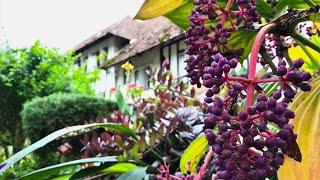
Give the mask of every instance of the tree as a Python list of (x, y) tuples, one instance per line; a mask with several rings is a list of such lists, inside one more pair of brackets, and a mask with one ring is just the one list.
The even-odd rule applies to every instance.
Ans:
[(0, 101), (2, 106), (0, 108), (0, 121), (1, 125), (0, 130), (2, 134), (0, 138), (0, 144), (4, 147), (11, 144), (14, 148), (14, 151), (21, 149), (24, 143), (25, 137), (22, 130), (20, 113), (23, 103), (35, 97), (41, 97), (49, 95), (56, 92), (72, 92), (93, 94), (93, 90), (90, 85), (90, 83), (98, 79), (98, 71), (88, 72), (84, 72), (84, 67), (78, 68), (74, 67), (74, 61), (80, 56), (75, 56), (72, 51), (62, 55), (57, 48), (48, 48), (40, 43), (42, 42), (38, 41), (30, 47), (26, 48), (13, 48), (7, 47), (3, 49), (0, 49)]

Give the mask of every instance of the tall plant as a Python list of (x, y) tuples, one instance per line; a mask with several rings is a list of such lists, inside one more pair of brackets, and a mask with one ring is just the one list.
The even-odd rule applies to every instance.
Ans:
[[(316, 21), (320, 6), (311, 1), (301, 1), (288, 5), (288, 1), (238, 0), (218, 1), (214, 0), (174, 1), (168, 0), (153, 7), (156, 2), (151, 0), (144, 3), (136, 18), (147, 19), (162, 15), (166, 16), (182, 28), (186, 28), (185, 42), (188, 46), (186, 52), (189, 56), (186, 69), (191, 84), (208, 88), (204, 101), (208, 104), (207, 116), (204, 120), (206, 138), (210, 147), (205, 157), (204, 162), (199, 171), (195, 171), (194, 163), (199, 163), (192, 159), (180, 168), (186, 168), (190, 173), (179, 177), (171, 175), (166, 161), (160, 169), (159, 179), (201, 179), (207, 171), (209, 163), (213, 159), (214, 173), (218, 179), (263, 179), (276, 175), (279, 168), (284, 162), (285, 156), (300, 162), (303, 158), (300, 151), (294, 126), (288, 122), (295, 117), (295, 112), (288, 108), (298, 91), (311, 91), (312, 74), (302, 69), (307, 69), (303, 59), (299, 58), (292, 61), (288, 52), (287, 45), (291, 43), (300, 46), (309, 58), (307, 62), (314, 69), (319, 69), (319, 60), (315, 59), (305, 46), (308, 46), (319, 53), (319, 45), (312, 41), (312, 36), (318, 35), (319, 30), (314, 22), (299, 24), (301, 21), (312, 20)], [(245, 59), (249, 60), (247, 78), (231, 76), (231, 72)], [(266, 94), (260, 85), (271, 82), (279, 82), (279, 88), (271, 94)], [(267, 64), (272, 68), (273, 76), (262, 80), (267, 68), (257, 72), (257, 62), (263, 66)], [(234, 108), (234, 104), (245, 101), (245, 108)], [(224, 87), (228, 92), (222, 96), (220, 92)], [(279, 130), (272, 132), (270, 126), (274, 126)], [(301, 11), (293, 8), (306, 8)], [(217, 128), (217, 132), (213, 132), (213, 128)], [(276, 66), (273, 61), (279, 61)], [(286, 6), (292, 6), (289, 10)], [(313, 175), (314, 170), (309, 171)], [(317, 78), (318, 74), (313, 77)]]
[(13, 48), (7, 47), (3, 49), (0, 49), (0, 92), (0, 100), (2, 105), (0, 109), (0, 119), (1, 125), (0, 130), (3, 134), (0, 138), (0, 145), (6, 149), (11, 144), (14, 148), (14, 153), (21, 149), (24, 143), (25, 137), (22, 129), (20, 113), (24, 102), (33, 98), (45, 96), (57, 92), (70, 92), (93, 93), (90, 83), (98, 78), (98, 72), (86, 72), (82, 69), (76, 69), (74, 66), (74, 62), (77, 57), (71, 52), (64, 54), (59, 53), (58, 49), (48, 48), (37, 41), (35, 44), (27, 48)]

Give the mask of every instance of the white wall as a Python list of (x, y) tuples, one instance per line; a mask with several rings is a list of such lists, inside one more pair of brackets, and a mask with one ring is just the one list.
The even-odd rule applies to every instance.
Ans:
[[(143, 74), (141, 73), (145, 73), (145, 68), (149, 66), (154, 70), (157, 69), (159, 70), (160, 68), (160, 46), (155, 46), (157, 47), (151, 48), (152, 49), (146, 51), (139, 55), (129, 58), (128, 61), (131, 61), (134, 67), (134, 69), (131, 75), (130, 81), (128, 82), (134, 82), (135, 78), (135, 71), (139, 69), (139, 73), (140, 77), (143, 77)], [(123, 69), (122, 70), (121, 65), (125, 63), (127, 61), (123, 61), (115, 65), (114, 66), (116, 70), (116, 85), (124, 85), (124, 79), (125, 73)], [(137, 84), (145, 86), (147, 84), (143, 83), (145, 84)]]
[[(123, 39), (118, 37), (113, 36), (84, 51), (83, 53), (82, 51), (82, 60), (81, 58), (82, 65), (87, 59), (87, 66), (86, 70), (91, 71), (98, 68), (97, 60), (96, 57), (102, 50), (106, 51), (107, 55), (106, 59), (109, 59), (115, 56), (123, 46)], [(115, 67), (112, 67), (107, 70), (100, 69), (99, 75), (100, 79), (92, 84), (92, 86), (95, 90), (97, 94), (100, 94), (104, 96), (108, 93), (110, 89), (116, 87), (115, 74)], [(107, 47), (107, 52), (106, 50)]]

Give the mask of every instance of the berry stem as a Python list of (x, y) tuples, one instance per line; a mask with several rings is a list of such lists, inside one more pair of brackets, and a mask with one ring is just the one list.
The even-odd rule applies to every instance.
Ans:
[(250, 148), (248, 149), (248, 153), (257, 157), (261, 157), (263, 156), (259, 153)]
[(250, 58), (249, 70), (248, 75), (248, 80), (251, 82), (248, 84), (247, 91), (246, 108), (250, 107), (249, 106), (253, 105), (254, 92), (256, 83), (255, 84), (254, 79), (256, 71), (257, 60), (260, 48), (264, 40), (265, 36), (269, 31), (273, 30), (276, 26), (276, 24), (275, 23), (272, 23), (265, 25), (258, 33), (253, 44), (253, 46)]
[(240, 77), (228, 76), (226, 79), (230, 81), (235, 81), (240, 82), (251, 83), (249, 82), (251, 81), (246, 78)]
[(259, 132), (258, 135), (259, 135), (266, 138), (270, 138), (271, 137), (267, 134)]
[(235, 0), (228, 0), (228, 2), (225, 8), (221, 19), (221, 23), (224, 24), (226, 20), (228, 15), (228, 11), (229, 11), (234, 1)]
[(274, 82), (278, 82), (281, 80), (277, 77), (273, 77), (275, 78), (260, 79), (258, 79), (254, 80), (254, 83), (259, 84), (259, 83)]
[(207, 152), (203, 165), (201, 167), (199, 172), (196, 178), (194, 179), (197, 180), (201, 180), (202, 178), (202, 177), (207, 170), (207, 166), (208, 166), (210, 161), (214, 154), (214, 152), (212, 148), (211, 147), (208, 153)]
[(182, 179), (178, 177), (173, 175), (168, 176), (172, 179), (179, 180), (180, 180)]

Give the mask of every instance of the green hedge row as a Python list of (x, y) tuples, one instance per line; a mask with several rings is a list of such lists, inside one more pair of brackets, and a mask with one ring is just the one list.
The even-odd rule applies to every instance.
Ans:
[(84, 124), (84, 121), (89, 120), (96, 120), (97, 117), (101, 116), (105, 116), (109, 114), (114, 110), (117, 109), (116, 103), (103, 99), (105, 98), (90, 95), (80, 94), (70, 94), (56, 93), (58, 94), (53, 94), (46, 97), (36, 98), (24, 104), (22, 112), (21, 111), (23, 130), (32, 143), (55, 131), (64, 127)]

